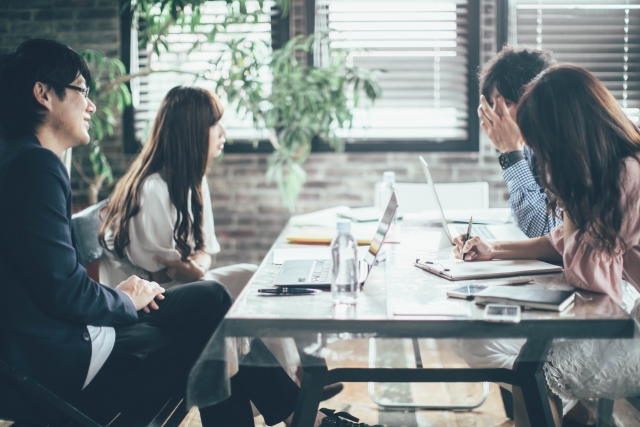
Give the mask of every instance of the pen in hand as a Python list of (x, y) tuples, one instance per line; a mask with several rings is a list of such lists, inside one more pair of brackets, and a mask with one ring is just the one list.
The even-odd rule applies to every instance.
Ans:
[[(463, 244), (462, 249), (464, 249), (464, 247), (468, 240), (469, 240), (472, 227), (472, 217), (471, 215), (469, 222), (467, 231)], [(463, 262), (465, 260), (466, 252), (462, 252), (462, 258)]]

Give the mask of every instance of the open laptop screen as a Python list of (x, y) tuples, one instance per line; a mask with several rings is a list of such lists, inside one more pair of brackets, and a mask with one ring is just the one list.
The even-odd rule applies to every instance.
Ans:
[(371, 267), (373, 265), (388, 232), (398, 206), (397, 195), (393, 192), (386, 209), (380, 221), (379, 221), (377, 229), (369, 247), (369, 249), (364, 259), (367, 264)]
[(423, 157), (419, 155), (419, 157), (425, 178), (434, 197), (437, 205), (440, 216), (440, 220), (444, 230), (449, 239), (453, 244), (453, 237), (449, 231), (445, 215), (437, 193), (435, 187), (435, 185), (431, 177), (429, 169), (427, 164)]

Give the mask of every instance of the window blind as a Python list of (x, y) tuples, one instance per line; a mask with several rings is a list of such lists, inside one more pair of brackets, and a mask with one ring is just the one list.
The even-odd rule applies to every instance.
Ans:
[[(174, 26), (166, 38), (169, 48), (168, 52), (163, 52), (159, 58), (148, 50), (138, 52), (139, 66), (143, 70), (151, 60), (151, 70), (172, 70), (176, 72), (163, 72), (153, 73), (140, 79), (135, 109), (135, 122), (136, 138), (143, 141), (163, 98), (170, 89), (179, 85), (191, 85), (205, 88), (215, 91), (215, 82), (206, 78), (215, 79), (219, 78), (212, 64), (222, 56), (223, 60), (229, 54), (225, 52), (223, 42), (241, 37), (251, 40), (264, 42), (266, 49), (271, 49), (271, 33), (270, 12), (276, 1), (264, 0), (261, 10), (265, 13), (259, 14), (259, 21), (254, 23), (238, 24), (229, 25), (224, 32), (218, 32), (213, 43), (209, 42), (207, 36), (213, 29), (214, 24), (223, 22), (228, 12), (226, 0), (205, 1), (201, 8), (202, 15), (200, 24), (196, 27), (194, 32), (188, 32)], [(251, 117), (245, 117), (243, 113), (237, 114), (234, 106), (228, 105), (225, 98), (221, 97), (225, 110), (222, 122), (226, 129), (228, 139), (249, 140), (264, 137), (253, 128)], [(247, 11), (250, 13), (260, 9), (258, 1), (247, 0)], [(261, 78), (267, 84), (270, 80), (268, 67), (261, 71)], [(193, 49), (195, 42), (200, 43)], [(197, 77), (200, 72), (203, 77)]]
[[(360, 106), (355, 109), (353, 127), (337, 131), (338, 135), (350, 142), (366, 139), (426, 140), (439, 142), (468, 139), (468, 126), (468, 6), (465, 0), (316, 0), (316, 34), (328, 33), (329, 47), (337, 49), (350, 49), (349, 58), (353, 66), (382, 71), (377, 75), (383, 94), (372, 106), (364, 96), (360, 96)], [(329, 49), (316, 48), (314, 60), (321, 65), (329, 60)]]
[(509, 29), (510, 43), (550, 50), (558, 62), (574, 64), (588, 69), (600, 79), (619, 102), (631, 120), (638, 124), (640, 120), (640, 1), (598, 0), (512, 0), (510, 6)]

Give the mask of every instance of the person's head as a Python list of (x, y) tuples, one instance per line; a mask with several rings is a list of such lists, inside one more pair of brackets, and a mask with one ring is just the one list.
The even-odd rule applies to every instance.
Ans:
[[(116, 185), (106, 212), (99, 234), (102, 244), (106, 246), (104, 237), (107, 230), (112, 229), (114, 233), (114, 246), (119, 256), (123, 256), (125, 247), (129, 244), (129, 219), (138, 213), (140, 204), (140, 192), (143, 182), (149, 175), (159, 172), (167, 183), (171, 201), (176, 209), (178, 217), (173, 233), (177, 248), (184, 260), (189, 256), (191, 249), (188, 243), (189, 236), (193, 236), (195, 243), (195, 251), (204, 248), (204, 240), (202, 230), (203, 206), (201, 186), (209, 158), (217, 157), (224, 147), (225, 130), (220, 123), (223, 112), (223, 108), (217, 96), (210, 91), (202, 88), (178, 86), (170, 90), (162, 101), (151, 130), (148, 140), (127, 172)], [(192, 218), (188, 212), (191, 205)]]
[(148, 140), (141, 153), (141, 158), (147, 153), (149, 160), (162, 161), (170, 168), (173, 164), (177, 167), (189, 166), (200, 173), (200, 180), (205, 172), (208, 159), (218, 157), (224, 148), (225, 136), (225, 131), (220, 121), (223, 114), (223, 108), (217, 96), (211, 91), (197, 87), (177, 86), (170, 90), (163, 99), (151, 129)]
[(549, 208), (554, 211), (560, 201), (565, 207), (566, 211), (582, 232), (587, 231), (602, 243), (604, 249), (611, 252), (618, 241), (620, 227), (625, 208), (621, 202), (620, 175), (624, 167), (624, 158), (640, 152), (640, 131), (627, 117), (615, 99), (603, 84), (587, 70), (571, 65), (559, 65), (548, 69), (538, 76), (526, 89), (519, 104), (517, 122), (525, 142), (536, 152), (539, 172), (543, 185), (551, 192)]
[(42, 126), (47, 126), (70, 147), (89, 143), (88, 131), (90, 116), (95, 110), (95, 105), (76, 88), (87, 88), (91, 81), (91, 74), (87, 63), (80, 55), (67, 46), (53, 40), (33, 39), (23, 43), (13, 52), (0, 56), (0, 129), (5, 139), (10, 140), (36, 134)]
[(502, 50), (484, 65), (478, 74), (481, 92), (492, 107), (496, 104), (497, 98), (502, 96), (507, 107), (508, 112), (515, 121), (517, 106), (526, 86), (530, 82), (541, 72), (556, 63), (549, 51), (511, 46), (504, 46)]

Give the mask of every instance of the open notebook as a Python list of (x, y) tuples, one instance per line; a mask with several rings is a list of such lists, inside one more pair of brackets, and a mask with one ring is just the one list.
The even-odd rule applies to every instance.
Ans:
[(502, 260), (480, 261), (469, 261), (465, 262), (457, 259), (435, 260), (432, 261), (420, 259), (416, 259), (415, 266), (449, 280), (455, 281), (459, 280), (484, 279), (522, 275), (563, 272), (561, 267), (537, 260)]

